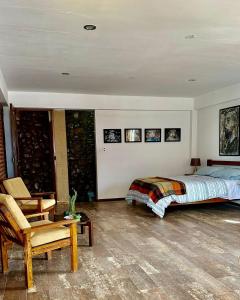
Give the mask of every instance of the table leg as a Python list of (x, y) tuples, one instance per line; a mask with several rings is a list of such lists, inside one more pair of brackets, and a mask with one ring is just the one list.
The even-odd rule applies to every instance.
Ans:
[(87, 223), (88, 229), (89, 233), (88, 231), (89, 237), (89, 246), (92, 247), (92, 225), (91, 221), (88, 221)]
[(80, 229), (81, 229), (80, 233), (83, 234), (84, 234), (85, 230), (84, 229), (84, 225), (80, 225)]

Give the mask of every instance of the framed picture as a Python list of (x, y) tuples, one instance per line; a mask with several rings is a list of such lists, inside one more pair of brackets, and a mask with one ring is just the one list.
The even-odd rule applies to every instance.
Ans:
[(104, 143), (121, 143), (121, 129), (105, 129), (103, 130), (104, 134)]
[(233, 106), (235, 107), (223, 108), (225, 109), (220, 109), (219, 114), (219, 155), (222, 156), (240, 156), (239, 149), (239, 110), (240, 112), (239, 106)]
[(125, 142), (141, 142), (142, 140), (142, 129), (137, 128), (133, 128), (131, 129), (125, 129)]
[(165, 128), (165, 142), (180, 142), (181, 140), (181, 128)]
[(150, 129), (145, 129), (145, 142), (161, 142), (161, 129), (152, 128)]

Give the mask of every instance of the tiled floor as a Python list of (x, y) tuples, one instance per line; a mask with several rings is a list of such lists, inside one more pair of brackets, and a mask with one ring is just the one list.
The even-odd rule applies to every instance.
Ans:
[(87, 247), (87, 237), (79, 236), (79, 272), (70, 274), (69, 249), (54, 251), (52, 261), (46, 261), (43, 256), (35, 257), (33, 264), (34, 279), (36, 286), (36, 293), (28, 294), (24, 287), (24, 278), (22, 254), (22, 249), (17, 247), (11, 252), (10, 265), (10, 273), (6, 276), (0, 275), (0, 299), (29, 299), (33, 300), (42, 299), (112, 299), (162, 299), (183, 300), (194, 299), (209, 300), (218, 299), (225, 300), (240, 299), (240, 208), (229, 205), (190, 206), (168, 210), (164, 219), (157, 218), (144, 206), (139, 204), (135, 207), (128, 206), (125, 201), (81, 205), (81, 210), (87, 212), (91, 217), (94, 223), (94, 244), (92, 248)]

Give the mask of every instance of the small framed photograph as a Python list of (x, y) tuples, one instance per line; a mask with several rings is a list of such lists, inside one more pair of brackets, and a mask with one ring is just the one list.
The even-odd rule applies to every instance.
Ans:
[(240, 107), (238, 106), (233, 106), (235, 107), (230, 107), (222, 109), (220, 109), (219, 114), (219, 155), (222, 156), (239, 156), (240, 154), (240, 135), (239, 131), (240, 113)]
[(181, 140), (181, 128), (165, 128), (165, 139), (164, 137), (165, 142), (180, 142)]
[(145, 142), (161, 142), (161, 129), (153, 128), (149, 129), (145, 129)]
[(104, 143), (121, 143), (121, 129), (105, 129), (103, 130), (104, 134)]
[(125, 141), (126, 143), (130, 142), (128, 143), (135, 142), (141, 142), (142, 140), (142, 129), (136, 128), (132, 128), (130, 129), (125, 129)]

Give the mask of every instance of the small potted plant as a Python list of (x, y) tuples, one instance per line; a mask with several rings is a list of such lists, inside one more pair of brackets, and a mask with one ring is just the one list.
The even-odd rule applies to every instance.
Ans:
[(74, 194), (72, 195), (73, 196), (69, 195), (69, 200), (68, 211), (65, 211), (64, 214), (64, 218), (67, 219), (80, 219), (80, 215), (78, 214), (76, 214), (76, 208), (75, 204), (77, 197), (77, 192), (74, 188), (73, 190)]

